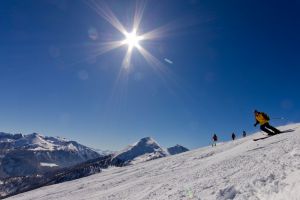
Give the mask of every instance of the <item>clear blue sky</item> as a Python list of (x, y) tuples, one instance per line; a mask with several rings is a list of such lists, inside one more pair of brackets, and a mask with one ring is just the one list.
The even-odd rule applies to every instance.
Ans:
[[(232, 131), (240, 134), (242, 130), (254, 132), (253, 109), (265, 111), (272, 117), (285, 117), (285, 120), (275, 120), (271, 122), (275, 125), (300, 121), (300, 96), (299, 92), (300, 78), (300, 1), (248, 0), (243, 1), (181, 0), (148, 1), (141, 24), (141, 33), (171, 23), (173, 28), (162, 37), (152, 41), (140, 43), (170, 70), (173, 74), (164, 74), (156, 73), (136, 50), (133, 51), (132, 64), (129, 74), (119, 84), (115, 85), (126, 48), (126, 46), (96, 57), (92, 56), (103, 42), (119, 38), (121, 34), (82, 0), (0, 0), (0, 130), (14, 133), (19, 132), (26, 133), (37, 132), (51, 136), (63, 136), (77, 141), (88, 146), (104, 149), (117, 150), (145, 136), (152, 136), (162, 145), (166, 147), (179, 143), (189, 148), (194, 148), (209, 144), (212, 133), (217, 133), (222, 140), (228, 140)], [(126, 28), (131, 27), (135, 1), (105, 1)], [(167, 57), (173, 64), (164, 61)]]

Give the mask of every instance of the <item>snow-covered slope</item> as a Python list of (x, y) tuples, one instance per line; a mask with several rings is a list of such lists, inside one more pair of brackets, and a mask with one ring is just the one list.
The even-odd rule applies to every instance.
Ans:
[[(300, 128), (294, 132), (281, 134), (267, 139), (254, 142), (253, 139), (262, 136), (262, 132), (237, 140), (218, 144), (217, 147), (206, 147), (176, 155), (138, 164), (120, 168), (110, 168), (102, 173), (76, 180), (55, 185), (45, 187), (15, 196), (8, 198), (10, 200), (27, 200), (31, 199), (48, 200), (82, 200), (86, 199), (93, 200), (181, 200), (189, 199), (214, 200), (236, 199), (253, 200), (300, 200)], [(283, 130), (300, 126), (300, 124), (294, 124), (279, 128)]]
[(40, 173), (57, 168), (62, 168), (67, 167), (92, 159), (102, 156), (100, 154), (87, 147), (80, 144), (74, 141), (70, 141), (66, 139), (57, 137), (46, 137), (36, 133), (30, 134), (29, 135), (17, 134), (0, 133), (0, 178), (16, 176), (32, 175), (33, 174)]

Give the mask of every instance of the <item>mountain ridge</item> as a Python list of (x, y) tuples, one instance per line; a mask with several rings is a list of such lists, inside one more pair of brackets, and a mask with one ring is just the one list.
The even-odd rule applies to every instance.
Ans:
[(3, 178), (13, 176), (18, 176), (31, 175), (45, 172), (51, 170), (54, 168), (64, 168), (92, 159), (103, 156), (89, 148), (75, 141), (59, 138), (44, 136), (38, 133), (26, 134), (28, 135), (20, 134), (13, 134), (1, 132), (0, 135), (0, 160), (1, 164), (0, 169), (0, 178)]

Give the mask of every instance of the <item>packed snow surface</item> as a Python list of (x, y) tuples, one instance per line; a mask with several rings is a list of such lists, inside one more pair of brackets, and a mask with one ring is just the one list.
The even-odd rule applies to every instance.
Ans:
[(285, 133), (271, 137), (267, 139), (254, 142), (253, 138), (261, 137), (264, 135), (260, 132), (244, 138), (219, 144), (215, 147), (206, 147), (176, 155), (125, 167), (119, 168), (115, 167), (104, 171), (101, 173), (80, 179), (55, 185), (45, 187), (15, 196), (7, 199), (13, 200), (87, 200), (179, 200), (221, 200), (232, 199), (255, 200), (300, 200), (300, 128), (297, 129), (300, 124), (286, 125), (288, 126), (278, 127), (282, 130), (296, 128), (295, 132)]

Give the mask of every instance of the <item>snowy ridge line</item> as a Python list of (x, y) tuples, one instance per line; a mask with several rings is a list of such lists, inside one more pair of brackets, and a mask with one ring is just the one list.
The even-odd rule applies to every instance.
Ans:
[(97, 158), (103, 156), (89, 148), (74, 141), (71, 141), (64, 138), (54, 137), (49, 137), (36, 133), (27, 135), (19, 134), (2, 133), (0, 135), (0, 179), (15, 177), (19, 177), (32, 176), (37, 174), (41, 175), (47, 172), (72, 166), (84, 162), (88, 160)]
[[(234, 199), (237, 200), (277, 200), (281, 199), (295, 200), (299, 200), (300, 192), (299, 188), (300, 182), (297, 178), (300, 172), (300, 130), (296, 129), (296, 132), (280, 134), (257, 142), (251, 141), (256, 137), (261, 136), (260, 132), (247, 137), (217, 145), (216, 147), (206, 147), (176, 155), (120, 168), (114, 168), (108, 169), (99, 174), (94, 175), (73, 181), (67, 182), (57, 185), (48, 186), (24, 193), (8, 198), (10, 200), (27, 200), (31, 199), (48, 200), (64, 199), (65, 200), (81, 200), (85, 199), (94, 200), (185, 200), (191, 199), (220, 200)], [(292, 124), (278, 128), (283, 130), (298, 127), (300, 124)]]
[(141, 139), (137, 142), (132, 145), (130, 145), (123, 150), (119, 151), (114, 154), (114, 158), (123, 161), (125, 165), (128, 165), (135, 164), (152, 160), (159, 158), (162, 158), (171, 155), (173, 155), (188, 151), (190, 150), (180, 145), (176, 145), (167, 149), (164, 148), (157, 143), (153, 138), (149, 137), (146, 137)]

